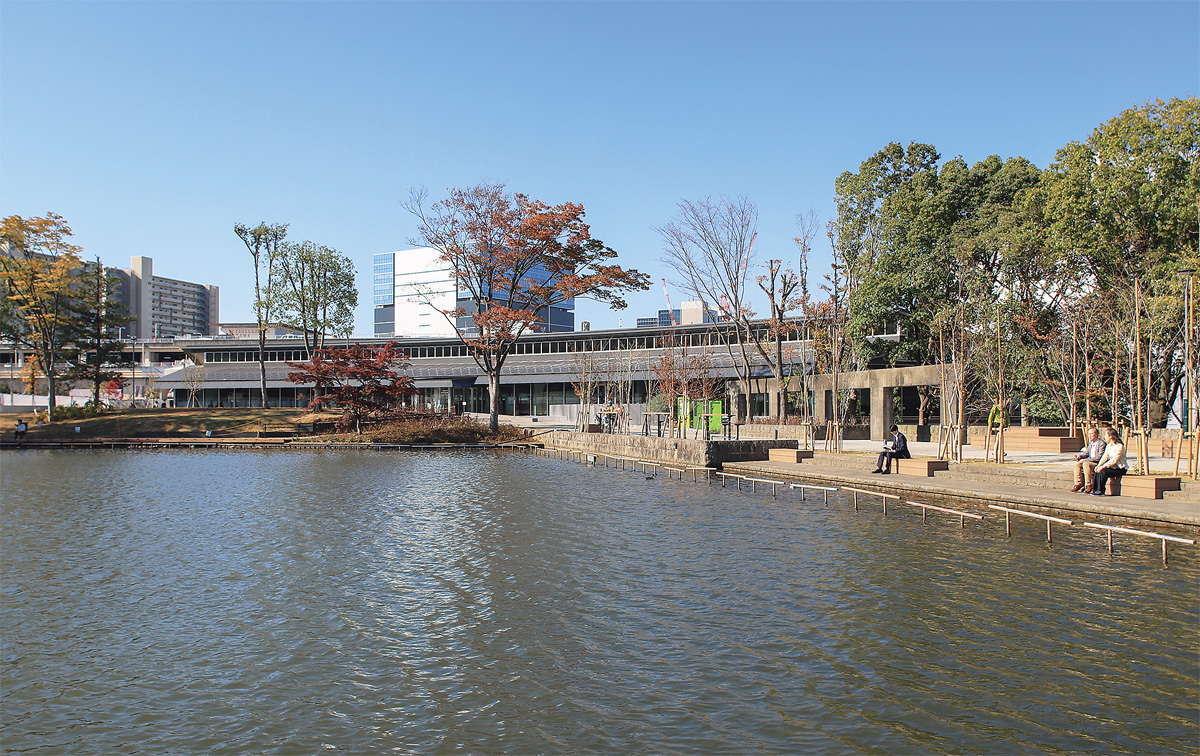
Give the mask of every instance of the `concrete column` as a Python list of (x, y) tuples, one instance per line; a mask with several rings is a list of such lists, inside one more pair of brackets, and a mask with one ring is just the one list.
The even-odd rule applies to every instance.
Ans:
[(890, 387), (879, 385), (871, 385), (870, 390), (871, 413), (870, 418), (870, 431), (872, 440), (882, 440), (885, 436), (887, 429), (891, 424), (886, 419), (891, 417), (893, 406), (891, 391)]

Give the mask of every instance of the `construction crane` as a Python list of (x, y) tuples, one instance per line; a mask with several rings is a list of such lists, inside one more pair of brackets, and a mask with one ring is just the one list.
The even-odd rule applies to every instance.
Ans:
[(754, 231), (746, 252), (741, 263), (740, 270), (740, 274), (743, 275), (747, 272), (748, 262), (750, 257), (757, 237), (757, 231)]
[(661, 279), (666, 302), (669, 320), (672, 327), (677, 325), (665, 278)]
[(729, 303), (727, 298), (723, 293), (719, 297), (719, 303), (720, 311), (725, 315), (726, 321), (732, 321), (732, 316)]

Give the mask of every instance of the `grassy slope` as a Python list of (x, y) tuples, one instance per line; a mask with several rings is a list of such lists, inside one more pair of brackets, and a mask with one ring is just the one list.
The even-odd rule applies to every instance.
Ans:
[[(214, 438), (256, 438), (261, 425), (265, 430), (300, 436), (306, 435), (300, 424), (318, 420), (325, 424), (337, 420), (338, 414), (324, 413), (315, 416), (302, 409), (213, 408), (197, 409), (128, 409), (98, 417), (60, 420), (38, 429), (32, 415), (6, 414), (2, 416), (4, 440), (12, 440), (15, 423), (22, 418), (29, 424), (26, 440), (31, 442), (105, 438), (169, 438), (204, 437), (211, 430)], [(506, 426), (494, 437), (487, 433), (486, 425), (462, 419), (449, 419), (444, 421), (425, 420), (372, 428), (360, 435), (351, 434), (320, 436), (322, 440), (365, 443), (471, 443), (512, 441), (526, 436), (524, 431)]]
[[(268, 429), (288, 427), (300, 432), (299, 423), (308, 413), (302, 409), (277, 409), (235, 408), (231, 409), (151, 409), (129, 410), (97, 417), (62, 420), (37, 428), (32, 416), (4, 415), (6, 440), (11, 440), (13, 429), (18, 418), (25, 419), (29, 426), (27, 441), (49, 441), (85, 438), (160, 437), (203, 437), (206, 431), (212, 430), (214, 436), (227, 437), (255, 437), (261, 423), (265, 423)], [(77, 435), (74, 430), (77, 425), (82, 429)]]

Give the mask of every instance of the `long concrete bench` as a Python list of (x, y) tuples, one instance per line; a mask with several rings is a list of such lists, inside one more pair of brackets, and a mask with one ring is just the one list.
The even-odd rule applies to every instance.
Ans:
[(1152, 476), (1137, 476), (1125, 475), (1118, 478), (1112, 479), (1110, 483), (1110, 490), (1113, 496), (1125, 496), (1150, 499), (1162, 499), (1164, 491), (1181, 491), (1180, 477)]
[(945, 471), (949, 469), (949, 462), (945, 460), (914, 458), (894, 460), (896, 474), (915, 475), (926, 477), (933, 477), (935, 471)]

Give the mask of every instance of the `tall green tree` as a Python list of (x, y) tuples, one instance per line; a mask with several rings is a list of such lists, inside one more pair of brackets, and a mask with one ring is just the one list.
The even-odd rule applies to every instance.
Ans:
[(1095, 129), (1084, 142), (1073, 142), (1058, 151), (1055, 162), (1046, 173), (1046, 216), (1051, 243), (1085, 253), (1094, 267), (1097, 285), (1108, 289), (1134, 277), (1172, 275), (1181, 262), (1196, 255), (1200, 189), (1200, 98), (1155, 101), (1123, 112)]
[[(867, 357), (882, 357), (892, 364), (899, 360), (927, 361), (929, 353), (929, 312), (957, 287), (956, 268), (949, 232), (955, 216), (955, 196), (939, 192), (938, 152), (933, 146), (914, 142), (905, 147), (893, 142), (862, 163), (857, 173), (845, 172), (836, 180), (837, 226), (850, 307), (846, 337), (861, 345)], [(906, 337), (899, 342), (876, 339), (875, 334), (898, 327)], [(950, 170), (962, 169), (959, 160)]]
[(123, 343), (119, 338), (120, 330), (137, 319), (129, 315), (119, 296), (120, 280), (108, 272), (97, 257), (94, 263), (89, 264), (76, 276), (70, 337), (76, 357), (70, 370), (65, 374), (67, 378), (83, 380), (92, 385), (92, 403), (99, 407), (101, 384), (120, 378), (121, 373), (113, 368), (113, 363), (122, 361)]
[(69, 242), (73, 233), (62, 216), (50, 212), (42, 217), (23, 218), (18, 215), (6, 217), (0, 224), (0, 240), (4, 248), (0, 258), (0, 273), (3, 277), (8, 305), (5, 318), (0, 322), (5, 337), (34, 351), (48, 382), (48, 417), (54, 420), (58, 377), (67, 360), (75, 309), (73, 282), (75, 272), (82, 267), (79, 247)]
[(351, 260), (335, 249), (305, 241), (300, 243), (283, 243), (280, 247), (278, 284), (281, 290), (277, 295), (279, 319), (281, 323), (303, 331), (307, 358), (311, 359), (314, 352), (324, 346), (326, 336), (348, 336), (353, 328), (354, 310), (358, 303), (358, 293), (355, 283), (355, 269)]
[[(233, 230), (244, 243), (253, 258), (255, 282), (255, 300), (254, 305), (258, 329), (261, 407), (269, 407), (266, 387), (265, 350), (266, 332), (277, 315), (278, 306), (277, 297), (280, 289), (276, 282), (279, 272), (280, 249), (286, 238), (288, 224), (268, 224), (264, 222), (253, 228), (237, 223)], [(262, 280), (265, 275), (265, 286)]]
[[(1144, 414), (1138, 424), (1161, 425), (1178, 391), (1182, 376), (1182, 308), (1177, 271), (1197, 268), (1200, 207), (1200, 98), (1158, 100), (1124, 111), (1095, 129), (1083, 142), (1073, 142), (1058, 151), (1055, 163), (1044, 173), (1044, 220), (1047, 245), (1062, 256), (1074, 258), (1087, 273), (1081, 291), (1101, 292), (1107, 304), (1107, 319), (1121, 322), (1127, 335), (1136, 319), (1142, 326), (1140, 337), (1144, 372), (1148, 374), (1142, 403)], [(1137, 359), (1137, 342), (1122, 342), (1120, 333), (1114, 335), (1102, 361), (1116, 366)], [(1134, 396), (1126, 396), (1132, 410)]]

